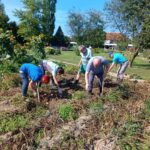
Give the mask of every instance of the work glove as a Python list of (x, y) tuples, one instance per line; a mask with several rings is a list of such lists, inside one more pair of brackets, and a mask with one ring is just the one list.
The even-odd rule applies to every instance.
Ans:
[(58, 88), (58, 94), (61, 98), (62, 96), (62, 90), (59, 86)]

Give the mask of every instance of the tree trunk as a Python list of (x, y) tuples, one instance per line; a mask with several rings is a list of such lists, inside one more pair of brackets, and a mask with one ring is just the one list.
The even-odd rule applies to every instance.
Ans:
[(138, 55), (140, 48), (137, 48), (130, 62), (130, 67), (134, 66), (133, 65), (133, 62), (134, 60)]

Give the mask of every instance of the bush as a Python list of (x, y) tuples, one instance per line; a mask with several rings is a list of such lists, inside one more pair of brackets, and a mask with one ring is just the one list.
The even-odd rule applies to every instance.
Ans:
[(16, 76), (16, 74), (11, 74), (11, 75), (7, 73), (8, 74), (2, 73), (1, 76), (0, 80), (1, 82), (0, 86), (0, 90), (7, 90), (11, 88), (20, 86), (21, 80), (21, 78), (19, 76), (19, 72)]
[(49, 47), (50, 46), (46, 47), (45, 48), (45, 53), (48, 55), (54, 55), (55, 54), (56, 55), (61, 54), (61, 50), (57, 48)]
[(7, 55), (9, 55), (12, 59), (14, 55), (14, 46), (16, 42), (14, 37), (11, 31), (9, 31), (3, 32), (2, 28), (0, 31), (0, 58), (6, 58)]
[(59, 113), (60, 117), (64, 120), (73, 120), (71, 119), (75, 120), (77, 118), (77, 114), (74, 109), (72, 105), (70, 104), (63, 104), (65, 105), (61, 105), (59, 109)]
[(32, 55), (39, 60), (45, 58), (46, 54), (45, 56), (44, 45), (44, 43), (42, 39), (43, 39), (43, 35), (38, 35), (40, 36), (33, 36), (30, 40), (28, 44), (27, 42), (27, 46), (29, 50), (30, 48), (30, 54)]
[(8, 60), (2, 60), (4, 61), (0, 61), (0, 74), (4, 73), (17, 72), (18, 72), (18, 64), (13, 62), (14, 61)]
[(52, 53), (52, 56), (55, 52), (55, 49), (52, 47), (45, 47), (44, 49), (46, 54), (51, 55)]

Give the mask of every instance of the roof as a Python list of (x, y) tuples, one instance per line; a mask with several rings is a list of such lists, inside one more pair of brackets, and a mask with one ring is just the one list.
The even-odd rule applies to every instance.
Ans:
[(119, 33), (106, 33), (106, 40), (120, 41), (123, 41), (125, 37), (123, 34)]

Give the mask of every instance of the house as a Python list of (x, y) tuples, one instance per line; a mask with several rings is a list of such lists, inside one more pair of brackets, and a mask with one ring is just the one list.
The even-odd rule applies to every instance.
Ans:
[(117, 42), (124, 41), (125, 40), (125, 36), (123, 34), (119, 33), (106, 33), (106, 39), (104, 43), (104, 48), (105, 50), (110, 49), (114, 49), (112, 50), (117, 49)]

